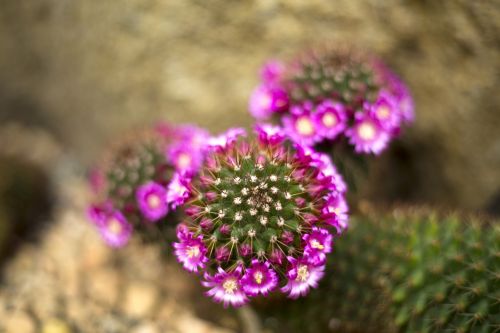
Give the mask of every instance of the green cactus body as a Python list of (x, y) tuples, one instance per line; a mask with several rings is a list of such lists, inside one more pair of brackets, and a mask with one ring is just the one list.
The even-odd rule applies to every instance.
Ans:
[(338, 242), (326, 276), (319, 288), (308, 297), (297, 302), (287, 302), (264, 311), (267, 325), (278, 332), (482, 332), (500, 332), (500, 224), (464, 221), (454, 215), (440, 220), (435, 214), (396, 212), (389, 216), (359, 216), (352, 218), (349, 232)]
[[(154, 181), (166, 187), (174, 174), (174, 167), (165, 161), (165, 148), (167, 144), (166, 140), (160, 136), (148, 133), (140, 133), (140, 134), (115, 145), (104, 158), (99, 168), (94, 170), (95, 174), (93, 175), (95, 182), (94, 189), (97, 201), (110, 202), (114, 208), (124, 212), (128, 220), (140, 234), (142, 240), (148, 242), (162, 240), (172, 240), (175, 234), (175, 223), (144, 223), (143, 218), (138, 210), (136, 202), (136, 189), (141, 185), (150, 181)], [(176, 219), (171, 215), (169, 219)]]
[(367, 56), (363, 57), (352, 50), (340, 48), (334, 48), (325, 46), (309, 52), (300, 57), (291, 64), (285, 75), (283, 84), (287, 89), (294, 104), (299, 104), (303, 102), (320, 101), (326, 98), (334, 98), (355, 110), (361, 107), (364, 101), (375, 101), (381, 85), (377, 83), (380, 79), (381, 73), (376, 72), (377, 66), (373, 65), (374, 60)]

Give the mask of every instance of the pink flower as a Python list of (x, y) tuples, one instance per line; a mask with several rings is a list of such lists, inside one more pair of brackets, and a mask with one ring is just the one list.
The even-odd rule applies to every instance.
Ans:
[(287, 110), (289, 105), (289, 97), (284, 89), (277, 85), (262, 84), (256, 88), (252, 93), (249, 102), (249, 112), (257, 119), (268, 119), (273, 113), (280, 112)]
[(317, 288), (319, 280), (324, 276), (324, 266), (316, 266), (310, 263), (307, 259), (308, 258), (296, 259), (292, 257), (288, 257), (291, 266), (287, 273), (288, 283), (280, 289), (284, 293), (288, 293), (288, 297), (294, 299), (308, 294), (310, 288)]
[(167, 192), (165, 188), (159, 184), (151, 181), (138, 187), (136, 193), (136, 198), (138, 205), (139, 209), (144, 217), (148, 220), (152, 222), (156, 222), (163, 217), (168, 213), (168, 205), (166, 201), (166, 194)]
[(351, 144), (355, 146), (355, 151), (358, 153), (373, 153), (378, 156), (387, 146), (390, 139), (390, 135), (380, 124), (376, 118), (371, 114), (367, 112), (365, 113), (357, 113), (355, 117), (355, 124), (345, 132)]
[(117, 248), (122, 247), (127, 244), (131, 236), (133, 228), (131, 224), (127, 221), (125, 217), (121, 212), (117, 210), (113, 212), (105, 215), (100, 221), (97, 225), (99, 231), (101, 235), (104, 240), (109, 246)]
[(241, 267), (236, 268), (232, 273), (227, 272), (220, 267), (218, 267), (217, 273), (213, 276), (207, 273), (204, 274), (205, 281), (201, 282), (204, 287), (210, 288), (206, 293), (206, 295), (213, 298), (216, 302), (223, 303), (223, 306), (226, 308), (230, 305), (237, 307), (241, 306), (248, 302), (248, 298), (244, 292), (240, 283), (241, 275)]
[(203, 242), (203, 236), (195, 237), (193, 233), (189, 232), (183, 232), (177, 235), (180, 235), (180, 242), (173, 244), (175, 249), (175, 255), (177, 256), (177, 260), (182, 263), (185, 269), (191, 272), (197, 272), (199, 268), (204, 268), (205, 264), (208, 260), (207, 256), (206, 258), (207, 249)]
[(327, 139), (334, 139), (340, 134), (344, 131), (347, 126), (347, 116), (343, 105), (339, 103), (335, 103), (329, 100), (325, 100), (316, 107), (316, 111), (314, 114), (315, 126), (322, 138)]

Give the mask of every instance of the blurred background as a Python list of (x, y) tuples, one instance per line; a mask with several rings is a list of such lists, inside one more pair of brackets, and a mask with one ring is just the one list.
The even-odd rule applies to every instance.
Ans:
[[(9, 258), (24, 238), (29, 240), (24, 257), (40, 252), (52, 230), (46, 225), (48, 236), (35, 237), (25, 232), (45, 220), (58, 221), (71, 215), (71, 222), (61, 222), (65, 227), (56, 233), (73, 233), (77, 230), (91, 238), (96, 236), (77, 227), (83, 223), (77, 202), (85, 202), (81, 177), (106, 146), (124, 132), (160, 120), (197, 123), (217, 133), (231, 126), (252, 126), (246, 107), (248, 95), (257, 83), (259, 66), (268, 58), (287, 58), (302, 48), (321, 43), (352, 43), (358, 48), (371, 50), (380, 55), (410, 86), (416, 105), (416, 123), (376, 162), (365, 198), (386, 203), (397, 201), (428, 204), (465, 210), (500, 213), (500, 2), (496, 0), (448, 0), (442, 1), (420, 0), (295, 0), (221, 1), (155, 0), (99, 1), (37, 0), (2, 0), (0, 11), (0, 254)], [(34, 272), (36, 264), (13, 258), (5, 270), (4, 287), (0, 292), (0, 318), (13, 309), (8, 290), (13, 290), (18, 271)], [(55, 310), (46, 314), (17, 305), (16, 312), (27, 327), (34, 330), (44, 326), (44, 318), (65, 317)]]

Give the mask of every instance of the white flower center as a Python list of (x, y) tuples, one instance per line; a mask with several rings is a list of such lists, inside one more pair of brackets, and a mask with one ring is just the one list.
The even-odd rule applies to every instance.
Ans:
[(123, 229), (123, 227), (121, 223), (115, 218), (111, 218), (108, 222), (108, 223), (107, 227), (109, 232), (115, 235), (117, 235), (121, 233)]
[(337, 118), (333, 113), (329, 112), (328, 112), (324, 114), (322, 118), (322, 122), (325, 127), (333, 127), (338, 123)]
[(149, 194), (147, 198), (147, 203), (149, 207), (149, 208), (154, 209), (158, 208), (160, 205), (161, 201), (158, 195), (154, 194)]
[(373, 140), (376, 134), (376, 130), (374, 124), (370, 122), (363, 122), (357, 129), (359, 135), (361, 139), (366, 140)]
[(316, 249), (323, 250), (324, 248), (324, 247), (318, 240), (314, 239), (313, 238), (310, 242), (311, 247)]
[(296, 280), (299, 281), (303, 282), (307, 281), (308, 278), (310, 273), (309, 272), (308, 267), (305, 265), (300, 265), (297, 270), (297, 276)]
[(314, 126), (310, 118), (306, 116), (302, 116), (297, 119), (295, 125), (297, 131), (300, 135), (305, 136), (309, 136), (313, 134), (314, 132)]
[(263, 279), (263, 275), (261, 271), (258, 271), (253, 274), (254, 279), (257, 284), (261, 284)]
[(390, 109), (385, 105), (381, 105), (383, 106), (378, 107), (376, 112), (378, 117), (381, 119), (388, 119), (390, 115)]
[(232, 295), (238, 288), (237, 281), (233, 278), (228, 278), (223, 284), (222, 286), (225, 292)]
[(263, 93), (258, 100), (258, 103), (261, 108), (266, 109), (270, 107), (271, 105), (272, 100), (268, 93)]
[(188, 168), (191, 164), (192, 159), (190, 155), (186, 153), (182, 153), (178, 155), (177, 160), (177, 165), (180, 169), (184, 169)]
[(199, 246), (191, 246), (187, 248), (186, 253), (189, 258), (191, 258), (198, 257), (200, 254)]

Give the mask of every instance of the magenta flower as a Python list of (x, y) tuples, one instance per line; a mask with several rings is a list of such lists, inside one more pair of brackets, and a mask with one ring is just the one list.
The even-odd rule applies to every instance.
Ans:
[(267, 119), (274, 113), (283, 111), (287, 109), (289, 105), (289, 99), (287, 94), (284, 89), (276, 85), (263, 84), (257, 87), (252, 93), (249, 102), (249, 109), (251, 114), (257, 119)]
[(202, 285), (211, 289), (206, 292), (206, 295), (212, 297), (216, 302), (223, 303), (223, 306), (226, 308), (230, 305), (237, 307), (241, 306), (248, 302), (248, 298), (242, 288), (240, 280), (241, 278), (241, 267), (237, 267), (233, 272), (227, 272), (219, 266), (216, 274), (212, 276), (206, 272), (204, 276), (205, 280)]
[(317, 266), (326, 263), (326, 254), (332, 252), (332, 240), (333, 236), (329, 232), (328, 230), (316, 227), (313, 227), (311, 234), (304, 234), (302, 238), (305, 243), (304, 252), (304, 257), (312, 264)]
[(275, 271), (271, 268), (271, 264), (268, 262), (260, 262), (256, 259), (251, 261), (251, 265), (246, 271), (243, 277), (240, 281), (244, 291), (250, 296), (257, 296), (260, 294), (267, 297), (267, 294), (276, 288), (278, 284), (278, 277)]
[(138, 187), (136, 191), (136, 198), (138, 205), (139, 209), (144, 217), (151, 222), (155, 222), (164, 217), (168, 212), (168, 208), (166, 194), (167, 193), (165, 188), (156, 182), (151, 181)]
[(272, 60), (267, 61), (262, 67), (260, 71), (260, 76), (263, 82), (267, 84), (274, 84), (278, 82), (279, 82), (283, 75), (284, 74), (285, 68), (284, 64), (278, 60), (276, 60), (272, 59)]
[(173, 176), (171, 181), (168, 186), (166, 196), (166, 202), (170, 205), (171, 209), (174, 209), (180, 205), (184, 204), (187, 199), (188, 199), (189, 195), (189, 191), (188, 186), (190, 179), (187, 175), (179, 173), (175, 173)]
[(209, 138), (208, 143), (208, 147), (214, 149), (224, 150), (231, 146), (238, 138), (246, 136), (246, 131), (242, 128), (231, 128), (224, 133), (220, 135), (213, 137)]
[(347, 125), (347, 116), (343, 105), (339, 103), (335, 103), (329, 100), (325, 100), (316, 107), (316, 111), (314, 114), (315, 126), (317, 129), (320, 136), (324, 139), (334, 139), (344, 131)]
[(258, 135), (259, 139), (263, 144), (276, 145), (282, 143), (285, 139), (286, 136), (283, 129), (281, 127), (268, 124), (257, 124), (255, 127), (256, 134)]
[(104, 240), (109, 246), (117, 248), (122, 247), (127, 244), (131, 236), (132, 232), (132, 225), (128, 223), (124, 215), (119, 211), (115, 211), (113, 212), (102, 217), (102, 218), (97, 225), (99, 231), (101, 235)]
[(375, 103), (373, 104), (366, 103), (364, 106), (364, 109), (371, 114), (374, 119), (378, 120), (378, 122), (386, 131), (391, 132), (399, 129), (401, 120), (401, 115), (397, 106), (395, 98), (386, 91), (381, 91)]
[(318, 130), (316, 122), (312, 114), (303, 108), (301, 113), (295, 113), (291, 115), (283, 117), (283, 123), (285, 131), (294, 141), (308, 146), (311, 146), (318, 142), (322, 139)]
[(349, 142), (355, 146), (355, 151), (359, 153), (371, 153), (378, 155), (386, 148), (390, 139), (389, 133), (385, 131), (376, 118), (375, 118), (369, 113), (357, 113), (355, 119), (354, 125), (346, 131), (346, 134), (349, 138)]
[(326, 223), (336, 228), (338, 233), (342, 232), (347, 228), (348, 224), (348, 211), (349, 209), (346, 201), (344, 197), (335, 193), (331, 193), (327, 198), (325, 205), (322, 210), (323, 213), (322, 218)]
[(175, 254), (179, 262), (182, 263), (185, 269), (191, 272), (197, 272), (199, 268), (203, 269), (208, 259), (206, 256), (207, 249), (202, 241), (202, 237), (200, 236), (196, 237), (191, 233), (187, 231), (177, 233), (181, 241), (173, 244), (175, 249)]
[(288, 256), (288, 260), (291, 266), (287, 273), (288, 283), (280, 289), (284, 293), (288, 293), (289, 298), (295, 299), (301, 296), (305, 296), (309, 292), (310, 288), (317, 288), (319, 280), (324, 276), (324, 266), (316, 266), (308, 262), (307, 258), (297, 259)]
[(203, 154), (199, 147), (195, 148), (191, 147), (189, 143), (185, 142), (181, 142), (177, 144), (170, 147), (167, 152), (167, 161), (174, 166), (177, 171), (180, 172), (194, 173), (198, 171), (203, 159)]

